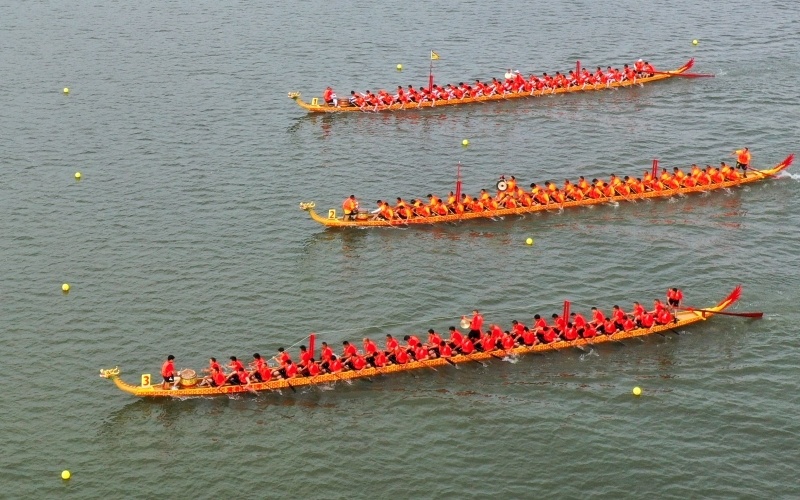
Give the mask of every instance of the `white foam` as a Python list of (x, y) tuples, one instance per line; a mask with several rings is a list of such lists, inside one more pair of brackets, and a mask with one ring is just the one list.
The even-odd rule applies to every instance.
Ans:
[(792, 173), (784, 171), (780, 173), (777, 177), (780, 178), (785, 178), (787, 177), (797, 181), (800, 181), (800, 174), (796, 173)]

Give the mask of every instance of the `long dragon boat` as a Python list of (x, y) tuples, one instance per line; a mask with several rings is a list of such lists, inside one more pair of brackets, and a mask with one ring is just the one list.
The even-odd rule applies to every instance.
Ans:
[(367, 214), (362, 213), (354, 220), (346, 219), (338, 214), (336, 209), (329, 209), (326, 217), (315, 212), (315, 202), (301, 202), (300, 208), (308, 212), (313, 220), (327, 227), (388, 227), (444, 223), (455, 223), (466, 220), (492, 218), (527, 214), (535, 212), (593, 205), (616, 202), (653, 198), (667, 198), (677, 195), (684, 195), (728, 188), (772, 178), (790, 166), (794, 158), (793, 153), (772, 168), (764, 170), (749, 169), (746, 177), (705, 185), (648, 191), (626, 195), (605, 196), (600, 198), (585, 198), (579, 201), (552, 202), (545, 204), (536, 204), (526, 207), (506, 208), (476, 212), (465, 212), (460, 214), (434, 215), (427, 217), (418, 216), (408, 219), (374, 219)]
[(626, 80), (604, 84), (600, 83), (556, 88), (548, 88), (526, 92), (524, 91), (495, 95), (472, 97), (467, 97), (460, 99), (439, 100), (405, 104), (395, 103), (390, 105), (366, 106), (363, 109), (350, 103), (345, 99), (340, 99), (338, 106), (328, 105), (318, 97), (313, 98), (309, 104), (301, 99), (301, 93), (296, 91), (288, 92), (288, 97), (292, 99), (301, 107), (312, 113), (372, 112), (393, 111), (408, 111), (435, 107), (464, 105), (472, 103), (500, 101), (549, 95), (602, 90), (610, 88), (629, 87), (669, 79), (687, 72), (694, 64), (694, 57), (685, 64), (673, 70), (667, 71), (657, 71), (651, 76), (647, 76), (633, 80)]
[(218, 387), (198, 387), (195, 380), (193, 386), (173, 389), (164, 389), (161, 383), (153, 384), (149, 374), (143, 374), (141, 385), (132, 385), (122, 380), (120, 368), (100, 369), (100, 377), (112, 380), (120, 390), (138, 397), (163, 398), (177, 398), (228, 395), (249, 392), (272, 391), (340, 382), (353, 379), (366, 378), (408, 371), (419, 371), (444, 366), (475, 362), (512, 356), (597, 345), (612, 342), (619, 342), (625, 339), (669, 332), (696, 323), (704, 321), (717, 314), (751, 317), (761, 317), (762, 313), (725, 313), (724, 311), (736, 302), (741, 294), (741, 286), (737, 286), (730, 294), (714, 306), (705, 308), (684, 308), (675, 314), (675, 321), (667, 324), (618, 332), (611, 335), (601, 335), (591, 338), (581, 338), (571, 341), (563, 340), (545, 344), (539, 343), (529, 346), (521, 346), (507, 350), (500, 349), (486, 352), (475, 352), (469, 355), (457, 354), (447, 358), (435, 358), (385, 366), (381, 368), (370, 367), (362, 369), (323, 374), (311, 377), (299, 377), (288, 379), (279, 379), (242, 385), (225, 385)]

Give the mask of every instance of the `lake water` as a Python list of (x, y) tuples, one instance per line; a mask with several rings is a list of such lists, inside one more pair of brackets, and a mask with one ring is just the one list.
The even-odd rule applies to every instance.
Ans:
[[(800, 72), (796, 2), (525, 2), (377, 3), (145, 0), (138, 2), (7, 2), (1, 6), (0, 160), (4, 175), (0, 190), (0, 323), (6, 371), (0, 423), (0, 498), (215, 498), (221, 496), (339, 498), (599, 498), (798, 497), (798, 323), (800, 176), (795, 170), (750, 187), (701, 195), (424, 228), (333, 231), (313, 223), (297, 203), (312, 200), (323, 211), (355, 193), (368, 208), (378, 199), (448, 193), (460, 161), (466, 192), (492, 187), (500, 174), (514, 175), (523, 183), (616, 175), (639, 175), (657, 157), (665, 167), (732, 161), (731, 151), (748, 145), (756, 168), (768, 168), (797, 150), (799, 95), (791, 79)], [(118, 364), (129, 383), (158, 370), (167, 353), (199, 371), (209, 356), (248, 358), (301, 342), (311, 330), (330, 343), (445, 329), (476, 307), (497, 324), (559, 311), (565, 298), (579, 311), (663, 297), (666, 287), (682, 287), (688, 305), (710, 306), (741, 282), (744, 292), (738, 311), (765, 311), (762, 321), (720, 316), (675, 335), (537, 356), (454, 367), (290, 392), (179, 401), (136, 400), (96, 374)], [(644, 87), (405, 113), (309, 116), (285, 95), (300, 90), (307, 101), (332, 84), (338, 93), (427, 83), (430, 49), (438, 52), (437, 83), (500, 77), (509, 66), (528, 73), (629, 63), (642, 56), (663, 70), (697, 58), (693, 72), (716, 74), (715, 78), (678, 78)]]

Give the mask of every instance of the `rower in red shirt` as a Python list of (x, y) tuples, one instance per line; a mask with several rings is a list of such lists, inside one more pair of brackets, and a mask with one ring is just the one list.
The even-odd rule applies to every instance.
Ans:
[(313, 377), (321, 374), (321, 369), (318, 363), (313, 360), (315, 359), (312, 358), (304, 375), (311, 377)]
[(450, 336), (448, 342), (449, 346), (454, 349), (458, 349), (461, 347), (463, 340), (463, 336), (454, 326), (450, 326), (449, 329)]
[(368, 363), (372, 364), (373, 360), (375, 356), (378, 351), (377, 345), (370, 339), (365, 337), (363, 340), (363, 346), (365, 355), (365, 359), (366, 359)]
[(581, 335), (583, 338), (587, 338), (587, 339), (595, 337), (597, 335), (597, 331), (595, 327), (591, 323), (587, 323)]
[(571, 321), (579, 333), (585, 328), (587, 323), (584, 317), (580, 313), (572, 312), (570, 316)]
[(379, 368), (388, 365), (389, 361), (386, 355), (383, 351), (378, 351), (373, 358), (371, 363), (374, 367)]
[(281, 365), (285, 365), (287, 362), (291, 360), (291, 358), (289, 354), (285, 350), (282, 346), (278, 350), (277, 360)]
[(227, 377), (220, 369), (215, 367), (210, 370), (210, 374), (202, 379), (198, 386), (220, 387), (226, 383)]
[(343, 353), (341, 357), (343, 364), (347, 364), (350, 360), (350, 358), (358, 354), (358, 351), (355, 345), (350, 344), (348, 341), (343, 341)]
[(508, 351), (514, 348), (516, 343), (514, 336), (509, 333), (511, 332), (505, 332), (500, 341), (503, 349)]
[(465, 337), (462, 342), (459, 348), (460, 352), (465, 355), (469, 355), (475, 351), (475, 347), (472, 341), (469, 337)]
[(349, 360), (348, 366), (353, 370), (358, 371), (366, 367), (367, 363), (363, 356), (356, 354)]
[(547, 326), (547, 321), (538, 314), (535, 314), (533, 320), (534, 318), (534, 324), (533, 326), (534, 330), (540, 330)]
[(231, 367), (234, 372), (238, 372), (239, 371), (244, 370), (244, 366), (242, 362), (238, 360), (236, 356), (231, 356), (230, 358), (230, 362), (228, 366)]
[(563, 336), (564, 340), (571, 341), (575, 341), (578, 337), (578, 333), (576, 327), (571, 323), (567, 323), (566, 327), (563, 332)]
[(221, 366), (217, 361), (215, 357), (211, 357), (209, 363), (209, 368), (206, 368), (202, 370), (207, 373), (211, 374), (214, 370), (215, 369), (221, 372), (222, 372), (222, 368)]
[(288, 379), (296, 377), (299, 375), (297, 365), (293, 363), (290, 359), (286, 364), (284, 371), (284, 378)]
[[(251, 378), (258, 382), (262, 381), (266, 381), (270, 379), (271, 375), (271, 369), (267, 366), (266, 362), (258, 352), (253, 355), (254, 360), (250, 364), (250, 368), (253, 370), (249, 373)], [(263, 376), (264, 371), (269, 374), (265, 379)]]
[(411, 353), (418, 345), (422, 345), (418, 337), (414, 335), (407, 335), (403, 337), (406, 344), (405, 349)]
[(607, 335), (613, 335), (617, 330), (616, 322), (611, 318), (609, 318), (604, 322), (603, 327), (603, 332)]
[(329, 363), (329, 367), (328, 372), (331, 373), (337, 373), (343, 371), (344, 367), (340, 359), (333, 355)]
[(589, 323), (597, 329), (598, 333), (604, 333), (605, 315), (596, 307), (592, 307), (592, 321)]
[(481, 335), (480, 339), (475, 343), (475, 347), (477, 351), (484, 352), (489, 352), (494, 350), (494, 344), (492, 340), (492, 336), (487, 333)]
[(419, 361), (424, 360), (428, 358), (428, 350), (421, 344), (417, 344), (412, 350), (413, 354), (415, 360)]
[(440, 355), (439, 346), (442, 341), (441, 336), (432, 329), (428, 329), (428, 341), (425, 347), (428, 348), (431, 353), (437, 357)]
[(637, 325), (636, 324), (634, 320), (632, 315), (627, 315), (625, 319), (622, 324), (622, 329), (625, 331), (630, 331), (635, 329)]
[(643, 306), (638, 302), (634, 302), (633, 305), (632, 315), (634, 316), (634, 320), (641, 326), (641, 321), (642, 317), (646, 312)]
[(524, 327), (523, 332), (521, 338), (522, 343), (527, 346), (533, 346), (536, 342), (536, 335), (528, 327)]
[(404, 364), (408, 363), (410, 359), (408, 353), (402, 348), (398, 347), (393, 353), (394, 361), (398, 364)]
[(439, 356), (444, 358), (448, 358), (452, 356), (453, 355), (453, 351), (451, 347), (446, 342), (442, 340), (439, 345), (438, 352), (439, 350)]
[(307, 370), (308, 366), (311, 362), (313, 355), (310, 351), (308, 351), (306, 345), (300, 345), (300, 360), (298, 364), (298, 369), (302, 371)]
[(611, 316), (615, 323), (617, 329), (621, 329), (623, 323), (626, 317), (626, 313), (617, 305), (612, 306), (612, 312)]
[(173, 390), (178, 388), (179, 377), (175, 377), (176, 372), (174, 364), (175, 357), (172, 355), (168, 355), (167, 359), (162, 365), (161, 370), (161, 374), (163, 378), (163, 389), (167, 389), (171, 382)]
[(548, 344), (553, 342), (557, 339), (558, 335), (553, 329), (547, 326), (542, 329), (540, 340), (544, 343), (548, 343)]
[(330, 348), (326, 342), (322, 342), (321, 352), (320, 361), (321, 359), (320, 365), (322, 369), (328, 371), (330, 362), (334, 354), (333, 350)]
[(388, 354), (392, 354), (399, 345), (399, 342), (390, 334), (386, 334), (386, 339), (385, 352)]

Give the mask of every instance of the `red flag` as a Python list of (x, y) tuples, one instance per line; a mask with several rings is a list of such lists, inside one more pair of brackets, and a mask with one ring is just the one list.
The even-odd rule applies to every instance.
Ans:
[(658, 167), (658, 160), (656, 159), (653, 160), (652, 168), (652, 172), (653, 180), (655, 180), (657, 179)]
[(579, 59), (576, 63), (576, 78), (580, 75), (581, 65)]
[(565, 325), (567, 324), (569, 320), (570, 308), (570, 302), (565, 300), (564, 305), (563, 316)]
[(311, 333), (309, 337), (309, 349), (312, 358), (315, 358), (314, 352), (315, 350), (315, 334)]

